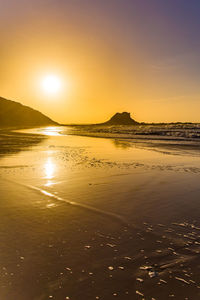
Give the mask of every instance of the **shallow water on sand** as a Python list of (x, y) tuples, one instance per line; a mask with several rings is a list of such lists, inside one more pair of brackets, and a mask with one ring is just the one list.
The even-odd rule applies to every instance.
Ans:
[(113, 139), (83, 137), (67, 135), (66, 128), (56, 127), (42, 129), (26, 130), (27, 133), (34, 132), (46, 134), (48, 138), (40, 141), (27, 149), (13, 154), (5, 154), (1, 157), (0, 178), (1, 197), (0, 212), (0, 242), (2, 246), (0, 253), (0, 293), (5, 300), (80, 299), (152, 299), (200, 299), (200, 270), (198, 264), (200, 249), (200, 239), (199, 200), (200, 158), (198, 149), (165, 144), (159, 147), (150, 143)]

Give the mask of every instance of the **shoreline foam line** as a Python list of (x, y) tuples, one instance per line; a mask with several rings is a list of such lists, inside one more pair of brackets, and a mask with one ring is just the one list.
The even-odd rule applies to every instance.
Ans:
[(61, 201), (67, 203), (67, 204), (82, 208), (95, 212), (99, 214), (109, 216), (119, 221), (123, 224), (127, 226), (129, 226), (129, 225), (125, 219), (121, 216), (111, 212), (107, 212), (103, 210), (96, 208), (95, 207), (84, 204), (83, 204), (65, 199), (49, 192), (45, 190), (31, 185), (27, 185), (28, 188), (38, 191), (48, 197), (53, 198), (58, 201)]
[(38, 187), (32, 185), (28, 185), (13, 181), (16, 183), (20, 185), (30, 189), (38, 192), (50, 198), (52, 198), (58, 201), (61, 201), (69, 205), (75, 206), (80, 208), (88, 210), (92, 212), (97, 213), (101, 215), (108, 216), (117, 221), (123, 224), (124, 226), (129, 227), (130, 227), (130, 224), (121, 216), (117, 214), (111, 212), (107, 212), (105, 211), (86, 204), (83, 204), (65, 199), (54, 194)]

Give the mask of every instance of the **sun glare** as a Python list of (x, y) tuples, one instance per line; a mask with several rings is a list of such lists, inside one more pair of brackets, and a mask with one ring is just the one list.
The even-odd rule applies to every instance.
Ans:
[(52, 179), (54, 176), (55, 168), (55, 164), (53, 162), (51, 158), (48, 158), (44, 166), (45, 176), (46, 179)]
[(48, 75), (44, 77), (42, 81), (42, 85), (43, 91), (47, 94), (52, 95), (56, 94), (61, 90), (62, 86), (62, 81), (60, 77), (55, 75)]

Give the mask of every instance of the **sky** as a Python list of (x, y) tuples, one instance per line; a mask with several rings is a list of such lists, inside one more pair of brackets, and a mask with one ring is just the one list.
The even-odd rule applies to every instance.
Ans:
[[(0, 96), (9, 99), (17, 101), (41, 111), (56, 121), (62, 123), (85, 123), (102, 122), (108, 119), (116, 112), (128, 111), (137, 121), (152, 122), (172, 122), (181, 121), (200, 122), (200, 17), (200, 0), (194, 0), (24, 0), (0, 0)], [(53, 94), (44, 91), (42, 84), (45, 77), (54, 74), (61, 82), (61, 88)]]

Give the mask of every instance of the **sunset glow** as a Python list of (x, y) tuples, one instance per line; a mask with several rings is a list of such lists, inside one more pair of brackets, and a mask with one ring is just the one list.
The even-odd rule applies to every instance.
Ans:
[(61, 80), (58, 76), (54, 75), (48, 75), (44, 77), (42, 81), (42, 87), (44, 92), (49, 95), (55, 95), (59, 93), (62, 88), (62, 84)]
[(1, 0), (0, 5), (0, 222), (0, 300), (139, 300), (143, 299), (150, 300), (196, 300), (200, 299), (200, 269), (199, 264), (200, 242), (200, 192), (199, 188), (200, 172), (200, 0)]
[[(200, 106), (199, 97), (199, 52), (199, 2), (195, 0), (192, 6), (190, 1), (182, 0), (178, 6), (174, 1), (149, 1), (129, 0), (121, 1), (115, 0), (103, 1), (61, 1), (43, 0), (31, 1), (31, 5), (26, 0), (12, 1), (2, 1), (0, 12), (1, 44), (0, 69), (0, 95), (8, 99), (12, 99), (44, 112), (54, 120), (63, 124), (68, 123), (84, 123), (103, 122), (116, 112), (129, 111), (138, 121), (151, 122), (168, 122), (185, 121), (198, 122)], [(43, 101), (49, 99), (54, 101)]]

